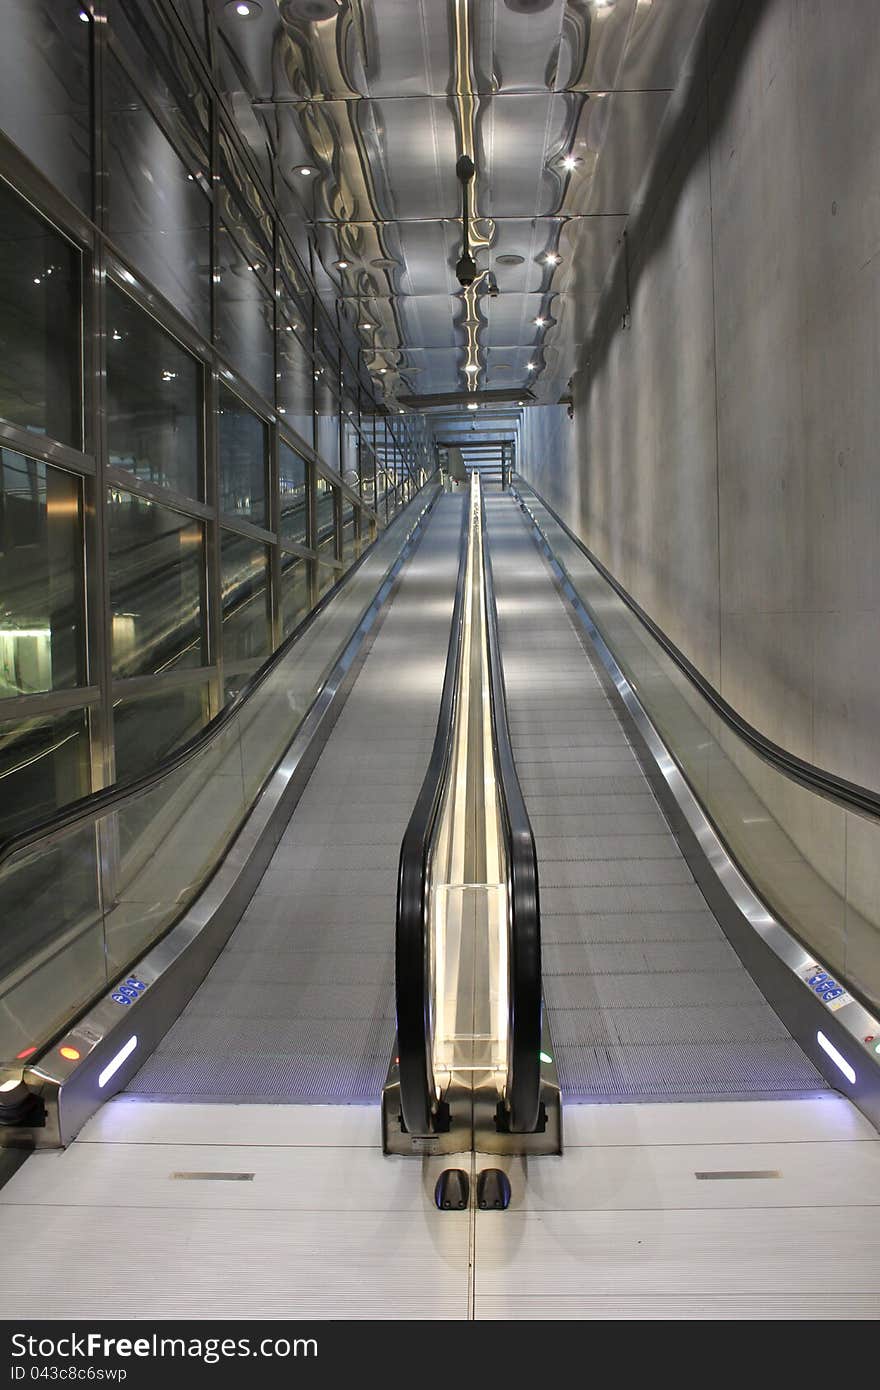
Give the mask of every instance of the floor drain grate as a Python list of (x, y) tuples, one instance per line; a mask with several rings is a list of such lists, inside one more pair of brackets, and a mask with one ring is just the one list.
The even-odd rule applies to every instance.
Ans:
[(718, 1170), (714, 1171), (695, 1171), (695, 1177), (699, 1180), (724, 1180), (747, 1179), (775, 1179), (781, 1177), (781, 1172), (777, 1170)]
[(171, 1173), (172, 1180), (213, 1181), (231, 1181), (235, 1182), (250, 1181), (254, 1180), (254, 1173), (240, 1172), (198, 1171), (183, 1171)]

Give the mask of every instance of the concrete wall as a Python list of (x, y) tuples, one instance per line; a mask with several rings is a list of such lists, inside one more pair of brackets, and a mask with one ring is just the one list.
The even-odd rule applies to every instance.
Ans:
[(621, 329), (622, 279), (612, 276), (593, 342), (585, 350), (574, 382), (575, 418), (565, 451), (530, 450), (529, 439), (554, 440), (559, 428), (529, 423), (521, 456), (525, 473), (676, 643), (749, 721), (799, 755), (845, 777), (880, 789), (880, 544), (880, 140), (880, 27), (876, 7), (864, 0), (749, 0), (711, 10), (692, 85), (640, 214), (630, 224), (631, 327)]
[[(568, 434), (536, 409), (524, 435), (520, 466), (529, 479), (689, 658), (748, 721), (795, 754), (852, 781), (880, 790), (880, 79), (880, 29), (877, 6), (864, 0), (718, 0), (709, 7), (692, 79), (671, 113), (654, 173), (628, 226), (631, 326), (620, 326), (626, 299), (621, 257), (607, 284), (592, 335), (574, 375), (575, 420)], [(779, 887), (767, 895), (823, 956), (869, 998), (880, 1002), (880, 835), (875, 824), (799, 790), (731, 746), (730, 755), (822, 886), (799, 903), (769, 834), (750, 867), (757, 882)]]

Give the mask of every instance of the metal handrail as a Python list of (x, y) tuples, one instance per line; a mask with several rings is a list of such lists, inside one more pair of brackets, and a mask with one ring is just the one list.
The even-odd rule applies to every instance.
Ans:
[(466, 504), (462, 510), (458, 576), (437, 726), (429, 764), (402, 841), (398, 873), (395, 954), (397, 1033), (401, 1112), (404, 1128), (412, 1135), (426, 1135), (446, 1127), (446, 1110), (438, 1101), (433, 1080), (428, 936), (430, 856), (451, 758), (461, 664), (469, 524), (469, 513)]
[[(429, 924), (431, 853), (451, 763), (461, 670), (470, 516), (467, 505), (463, 509), (457, 585), (437, 727), (429, 765), (403, 840), (399, 862), (396, 939), (396, 986), (400, 1099), (404, 1128), (411, 1134), (426, 1135), (446, 1127), (448, 1110), (436, 1095), (432, 1065)], [(514, 1133), (533, 1133), (540, 1125), (542, 997), (537, 857), (533, 835), (516, 771), (509, 731), (495, 600), (483, 511), (480, 541), (483, 549), (493, 752), (497, 777), (507, 871), (509, 964), (509, 1067), (502, 1126)]]
[[(267, 660), (248, 680), (234, 698), (207, 724), (192, 737), (145, 772), (134, 778), (88, 794), (0, 842), (0, 868), (15, 854), (51, 840), (75, 826), (103, 817), (111, 809), (138, 797), (190, 762), (219, 737), (255, 692), (276, 669), (336, 595), (368, 558), (374, 547), (387, 532), (387, 528), (345, 573), (320, 599), (316, 605), (282, 642)], [(407, 534), (408, 539), (424, 515), (434, 504), (439, 493), (435, 493)], [(433, 477), (422, 486), (427, 488), (433, 481)]]
[[(871, 819), (880, 819), (880, 794), (835, 775), (800, 758), (768, 738), (744, 719), (704, 677), (545, 500), (535, 492), (541, 505), (594, 567), (603, 579), (644, 627), (721, 720), (766, 763), (793, 781), (850, 811)], [(554, 555), (554, 559), (575, 587), (539, 522), (516, 486), (512, 484), (511, 489)]]

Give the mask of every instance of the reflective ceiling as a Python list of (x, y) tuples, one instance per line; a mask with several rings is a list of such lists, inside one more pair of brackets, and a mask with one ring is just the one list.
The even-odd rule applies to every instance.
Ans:
[[(235, 0), (218, 5), (222, 75), (239, 125), (267, 172), (270, 165), (284, 218), (329, 307), (347, 318), (380, 394), (390, 402), (487, 390), (552, 403), (564, 395), (630, 209), (655, 149), (659, 126), (706, 7), (706, 0), (398, 0)], [(462, 244), (461, 193), (454, 167), (462, 152), (474, 160), (472, 248), (480, 271), (474, 287), (463, 292), (454, 275)], [(499, 293), (487, 294), (493, 276)]]

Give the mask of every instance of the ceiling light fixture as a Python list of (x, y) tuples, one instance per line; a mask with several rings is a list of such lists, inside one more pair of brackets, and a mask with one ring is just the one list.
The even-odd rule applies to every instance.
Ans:
[(79, 19), (83, 22), (89, 22), (90, 15), (84, 10), (80, 10), (79, 15)]
[(258, 0), (228, 0), (225, 9), (228, 15), (241, 19), (255, 19), (259, 17), (262, 7)]
[(308, 177), (316, 172), (314, 167), (302, 165), (297, 167), (296, 172), (303, 177)]
[(526, 365), (526, 371), (532, 371), (536, 370), (536, 363), (529, 361)]
[(478, 373), (480, 369), (478, 364), (474, 363), (469, 363), (464, 366), (464, 371), (469, 374), (474, 374)]
[(375, 326), (368, 322), (362, 322), (360, 326), (362, 330), (366, 330), (366, 331), (370, 330)]
[(563, 167), (568, 171), (572, 171), (577, 165), (579, 161), (573, 154), (568, 154), (562, 158)]
[(535, 326), (541, 328), (545, 326), (547, 321), (541, 316), (535, 318), (534, 322)]
[(475, 411), (479, 409), (478, 403), (472, 402), (467, 404), (467, 409), (471, 411)]
[(341, 270), (345, 270), (349, 268), (350, 262), (344, 259), (339, 259), (334, 262), (335, 267)]
[(551, 252), (547, 252), (544, 258), (545, 263), (551, 266), (559, 265), (561, 258), (557, 253)]

